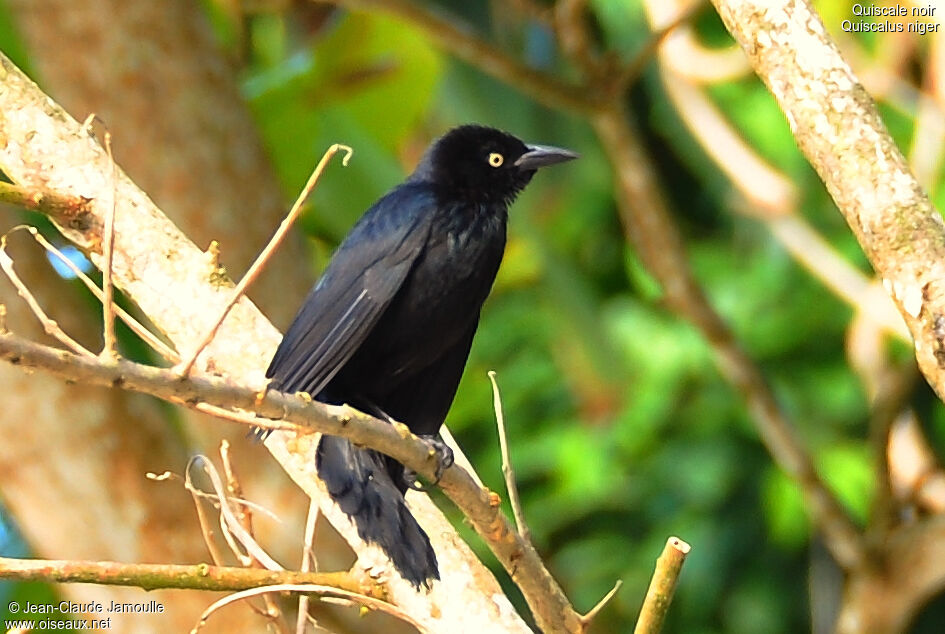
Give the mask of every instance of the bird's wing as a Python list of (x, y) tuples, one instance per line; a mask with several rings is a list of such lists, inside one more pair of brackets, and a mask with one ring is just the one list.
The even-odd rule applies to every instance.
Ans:
[(402, 186), (381, 199), (363, 216), (336, 251), (322, 278), (310, 293), (285, 335), (267, 370), (271, 388), (289, 393), (303, 391), (317, 395), (364, 341), (400, 287), (427, 241), (435, 203), (431, 194), (418, 187)]

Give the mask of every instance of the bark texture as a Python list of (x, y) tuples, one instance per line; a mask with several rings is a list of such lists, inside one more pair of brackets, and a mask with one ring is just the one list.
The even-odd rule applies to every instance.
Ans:
[[(940, 398), (945, 397), (945, 223), (920, 186), (885, 127), (874, 102), (842, 57), (810, 3), (802, 0), (713, 0), (718, 12), (783, 110), (801, 151), (817, 171), (903, 317), (913, 337), (919, 368)], [(836, 631), (842, 634), (890, 634), (904, 631), (927, 599), (945, 589), (945, 555), (942, 551), (943, 516), (933, 515), (882, 527), (871, 527), (868, 555), (851, 565), (840, 562), (846, 570), (846, 585)]]
[(801, 0), (785, 1), (713, 0), (724, 22), (747, 54), (752, 65), (782, 107), (800, 149), (815, 168), (898, 307), (913, 336), (917, 359), (925, 376), (940, 398), (945, 397), (945, 223), (910, 171), (907, 162), (885, 128), (874, 103), (831, 40), (819, 16), (809, 3)]
[[(90, 200), (86, 209), (54, 218), (63, 234), (100, 262), (101, 225), (113, 187), (106, 155), (78, 125), (18, 72), (8, 59), (2, 58), (0, 90), (0, 135), (6, 142), (0, 149), (0, 167), (16, 183), (41, 191), (47, 190)], [(196, 346), (230, 296), (230, 287), (217, 278), (204, 253), (197, 249), (120, 170), (118, 175), (114, 280), (185, 355)], [(389, 598), (432, 631), (528, 631), (494, 579), (470, 553), (440, 513), (421, 494), (408, 496), (440, 557), (443, 580), (428, 594), (417, 593), (406, 581), (391, 576), (388, 585)], [(279, 340), (279, 333), (245, 297), (234, 308), (196, 366), (201, 372), (224, 375), (241, 384), (263, 386), (263, 370)], [(379, 571), (387, 570), (386, 560), (362, 545), (352, 527), (325, 495), (315, 474), (312, 439), (278, 432), (268, 437), (267, 447), (309, 496), (322, 502), (322, 511), (356, 548), (362, 563)]]
[[(198, 4), (181, 0), (162, 2), (103, 0), (12, 0), (8, 5), (26, 43), (39, 80), (78, 120), (96, 112), (110, 130), (116, 159), (203, 246), (215, 238), (222, 244), (222, 261), (240, 275), (284, 213), (284, 202), (248, 111), (240, 97), (234, 72), (218, 49)], [(267, 500), (285, 523), (267, 527), (276, 555), (296, 557), (305, 499), (236, 429), (187, 412), (186, 439), (168, 424), (167, 410), (150, 400), (119, 392), (67, 385), (5, 367), (0, 370), (3, 384), (15, 387), (2, 397), (5, 413), (0, 424), (18, 428), (0, 450), (3, 496), (37, 554), (49, 557), (108, 559), (125, 561), (194, 562), (208, 559), (188, 495), (172, 484), (155, 484), (143, 479), (146, 471), (182, 470), (193, 445), (210, 454), (221, 437), (231, 436), (234, 458), (250, 497)], [(100, 341), (100, 318), (72, 293), (63, 293), (64, 282), (53, 274), (33, 247), (16, 249), (17, 268), (69, 332), (97, 351)], [(289, 240), (253, 292), (282, 323), (287, 322), (310, 280), (300, 239)], [(168, 611), (162, 615), (121, 616), (120, 629), (139, 631), (187, 631), (211, 599), (198, 593), (165, 593)], [(130, 589), (71, 585), (62, 587), (68, 598), (125, 601), (142, 594)], [(3, 297), (15, 329), (30, 319), (23, 304), (3, 287)], [(241, 605), (221, 612), (209, 627), (238, 627), (248, 616)]]

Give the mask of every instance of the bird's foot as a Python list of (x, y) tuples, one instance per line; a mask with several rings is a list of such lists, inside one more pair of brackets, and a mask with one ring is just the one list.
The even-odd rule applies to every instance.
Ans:
[(420, 436), (420, 439), (428, 446), (429, 456), (436, 461), (436, 469), (433, 484), (435, 485), (439, 483), (444, 471), (454, 463), (454, 455), (452, 449), (437, 435)]
[(255, 442), (261, 442), (265, 440), (270, 434), (273, 430), (257, 427), (252, 427), (247, 434), (247, 438), (249, 438)]
[[(435, 471), (433, 485), (438, 484), (445, 470), (451, 466), (454, 462), (454, 457), (452, 449), (438, 436), (419, 436), (419, 439), (427, 445), (430, 457), (435, 460), (437, 465)], [(417, 473), (406, 467), (403, 474), (403, 480), (407, 487), (414, 490), (422, 491), (425, 489), (417, 482)]]
[(418, 481), (418, 476), (416, 472), (410, 469), (405, 467), (402, 475), (402, 479), (407, 488), (417, 491), (425, 491), (425, 488)]

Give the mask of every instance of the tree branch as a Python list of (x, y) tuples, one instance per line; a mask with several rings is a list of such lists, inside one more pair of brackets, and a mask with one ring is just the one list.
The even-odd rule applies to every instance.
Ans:
[[(867, 277), (846, 260), (798, 213), (797, 204), (800, 195), (791, 181), (767, 164), (735, 131), (723, 113), (714, 105), (703, 91), (672, 70), (681, 66), (684, 60), (677, 60), (675, 65), (661, 64), (661, 75), (666, 92), (693, 137), (716, 163), (746, 200), (745, 204), (733, 206), (734, 210), (762, 221), (796, 261), (836, 295), (898, 337), (908, 341), (911, 337), (898, 312), (885, 295)], [(660, 55), (661, 62), (666, 62), (669, 55), (665, 48)]]
[(449, 52), (548, 105), (567, 108), (589, 116), (597, 134), (615, 169), (615, 189), (625, 231), (647, 268), (660, 282), (671, 307), (700, 330), (713, 349), (721, 372), (744, 396), (760, 437), (780, 467), (799, 483), (812, 510), (812, 518), (824, 533), (832, 554), (845, 566), (854, 567), (863, 556), (862, 536), (844, 508), (819, 478), (810, 457), (777, 402), (759, 368), (741, 349), (728, 328), (709, 304), (689, 270), (682, 241), (655, 186), (657, 179), (649, 160), (629, 122), (630, 118), (622, 104), (623, 94), (608, 100), (594, 96), (574, 97), (575, 89), (549, 83), (551, 75), (524, 72), (517, 61), (487, 45), (480, 39), (460, 30), (439, 16), (409, 0), (338, 0), (333, 3), (350, 8), (386, 11), (422, 30)]
[(773, 394), (763, 374), (751, 358), (743, 351), (726, 325), (710, 305), (688, 266), (682, 241), (661, 197), (653, 186), (657, 179), (622, 107), (617, 105), (598, 114), (593, 124), (616, 170), (619, 209), (626, 233), (649, 270), (661, 283), (667, 303), (679, 314), (699, 329), (712, 349), (720, 371), (743, 396), (760, 437), (779, 466), (799, 484), (811, 511), (812, 519), (823, 532), (831, 552), (842, 566), (851, 568), (859, 564), (864, 554), (862, 536), (845, 509), (820, 479), (806, 450)]
[(663, 551), (657, 560), (655, 570), (642, 607), (639, 618), (634, 629), (634, 634), (658, 634), (662, 629), (684, 562), (691, 548), (689, 544), (675, 537), (670, 537), (667, 541)]
[(883, 125), (875, 105), (829, 37), (818, 14), (805, 0), (779, 0), (762, 4), (748, 0), (712, 0), (726, 26), (745, 51), (753, 67), (774, 95), (786, 116), (799, 147), (820, 176), (896, 304), (914, 338), (916, 355), (921, 370), (940, 398), (945, 398), (945, 225), (909, 169), (906, 161)]
[(457, 21), (409, 0), (317, 0), (351, 9), (388, 13), (422, 30), (427, 36), (460, 59), (501, 80), (530, 94), (543, 103), (582, 113), (591, 112), (600, 100), (595, 87), (586, 85), (576, 85), (565, 82), (551, 74), (526, 66), (513, 57), (499, 50), (493, 45), (464, 28), (457, 26)]
[(499, 438), (500, 452), (502, 459), (502, 471), (506, 485), (506, 488), (516, 525), (517, 531), (524, 541), (530, 542), (531, 538), (519, 495), (508, 443), (501, 397), (495, 372), (490, 370), (488, 376), (491, 382), (493, 391), (493, 400)]
[(865, 567), (849, 579), (836, 629), (837, 634), (861, 634), (865, 632), (907, 632), (910, 622), (925, 603), (941, 592), (945, 584), (942, 562), (945, 558), (945, 515), (932, 515), (924, 521), (900, 525), (886, 536), (883, 546), (887, 555), (883, 566)]
[[(0, 559), (0, 579), (24, 581), (42, 581), (52, 583), (89, 583), (103, 585), (133, 586), (148, 590), (163, 588), (235, 591), (278, 584), (313, 584), (329, 586), (356, 593), (364, 593), (366, 589), (347, 572), (321, 572), (273, 571), (257, 568), (227, 567), (214, 566), (203, 563), (193, 565), (124, 563), (103, 561), (78, 561), (4, 558)], [(377, 597), (382, 590), (376, 585), (369, 595)]]
[[(0, 334), (0, 358), (19, 367), (45, 370), (65, 379), (91, 385), (117, 387), (192, 406), (203, 403), (222, 408), (253, 411), (259, 416), (298, 424), (315, 431), (346, 437), (356, 444), (375, 449), (393, 457), (409, 468), (430, 479), (434, 478), (436, 467), (427, 446), (400, 424), (391, 425), (346, 406), (331, 406), (314, 401), (306, 395), (288, 395), (278, 392), (268, 392), (262, 395), (254, 388), (238, 386), (227, 380), (214, 377), (182, 377), (173, 370), (138, 364), (123, 359), (110, 363), (32, 342), (5, 331)], [(449, 498), (460, 508), (506, 568), (527, 598), (535, 602), (536, 618), (548, 619), (545, 631), (580, 631), (580, 616), (575, 614), (575, 622), (569, 622), (562, 610), (571, 607), (565, 596), (544, 567), (536, 551), (511, 525), (494, 502), (492, 493), (480, 487), (466, 471), (454, 465), (442, 475), (439, 485)], [(549, 609), (557, 610), (558, 618), (551, 618)]]
[[(231, 295), (232, 285), (120, 169), (116, 184), (106, 155), (81, 126), (44, 94), (5, 57), (0, 56), (0, 70), (5, 74), (0, 86), (0, 134), (6, 141), (0, 148), (0, 170), (20, 187), (44, 192), (50, 190), (69, 200), (83, 200), (87, 203), (76, 213), (69, 209), (51, 216), (65, 236), (81, 248), (100, 266), (102, 229), (113, 182), (117, 190), (115, 225), (114, 281), (141, 309), (184, 357), (195, 349)], [(390, 599), (431, 630), (441, 632), (446, 625), (474, 631), (528, 631), (495, 580), (431, 502), (422, 494), (408, 493), (407, 502), (432, 539), (441, 563), (441, 579), (428, 594), (420, 593), (393, 572), (379, 549), (364, 544), (350, 520), (331, 502), (315, 472), (313, 437), (296, 439), (296, 434), (277, 432), (268, 437), (265, 445), (307, 495), (319, 501), (323, 514), (358, 552), (360, 566), (386, 573)], [(279, 342), (279, 334), (245, 296), (234, 307), (215, 339), (199, 359), (195, 371), (223, 376), (240, 385), (262, 386), (263, 370)], [(561, 631), (567, 601), (532, 550), (521, 557), (514, 539), (495, 545), (505, 566), (520, 582), (537, 619), (549, 631)], [(484, 510), (477, 521), (490, 540), (512, 534), (505, 519)]]
[(86, 207), (88, 200), (81, 197), (62, 196), (55, 192), (23, 187), (10, 183), (0, 182), (0, 202), (15, 205), (61, 219), (65, 220), (64, 224), (70, 224), (68, 219), (80, 217), (87, 211)]

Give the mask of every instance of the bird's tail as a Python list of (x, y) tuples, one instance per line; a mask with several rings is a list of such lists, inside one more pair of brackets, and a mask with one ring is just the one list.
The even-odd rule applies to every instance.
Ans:
[(422, 585), (428, 587), (433, 579), (439, 579), (436, 557), (428, 537), (407, 508), (402, 491), (394, 482), (388, 471), (385, 457), (371, 450), (355, 448), (347, 439), (323, 434), (317, 450), (316, 464), (318, 472), (333, 499), (346, 514), (352, 518), (362, 539), (381, 547), (402, 577), (418, 588)]

